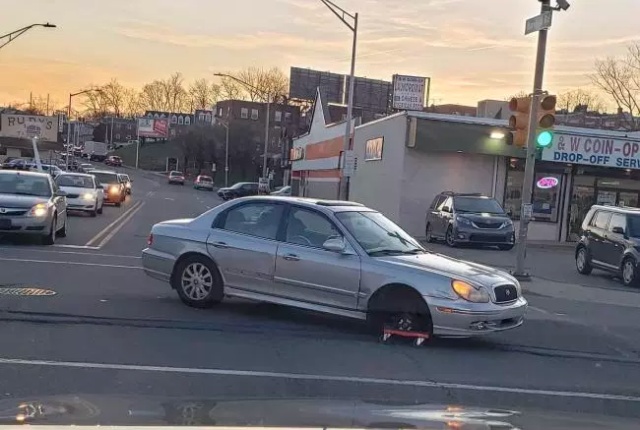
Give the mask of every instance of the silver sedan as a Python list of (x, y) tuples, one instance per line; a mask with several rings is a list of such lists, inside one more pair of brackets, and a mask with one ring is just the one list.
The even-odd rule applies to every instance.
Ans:
[(441, 336), (466, 337), (515, 328), (523, 323), (527, 304), (517, 280), (505, 272), (430, 252), (381, 213), (353, 202), (263, 196), (242, 198), (225, 203), (195, 218), (166, 221), (153, 226), (149, 239), (149, 245), (142, 253), (143, 268), (148, 275), (168, 282), (185, 304), (195, 307), (208, 307), (228, 296), (233, 296), (286, 305), (360, 319), (366, 319), (376, 327), (428, 333)]

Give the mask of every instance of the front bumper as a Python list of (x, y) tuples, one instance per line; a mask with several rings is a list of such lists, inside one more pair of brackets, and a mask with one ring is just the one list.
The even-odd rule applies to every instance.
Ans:
[(458, 225), (454, 228), (455, 242), (462, 243), (493, 244), (504, 244), (513, 245), (515, 242), (515, 236), (513, 228), (495, 229), (483, 229)]
[(92, 211), (97, 208), (97, 198), (90, 200), (84, 199), (80, 197), (76, 198), (71, 198), (67, 197), (67, 209), (71, 211)]
[(42, 217), (12, 216), (0, 216), (0, 231), (2, 233), (39, 235), (48, 234), (52, 223), (52, 218), (51, 213)]
[(197, 188), (211, 190), (215, 189), (214, 188), (213, 184), (209, 183), (196, 183), (193, 185)]
[(451, 300), (428, 297), (427, 299), (433, 323), (433, 331), (434, 335), (445, 337), (472, 337), (516, 328), (523, 324), (528, 305), (527, 301), (522, 296), (510, 304), (480, 303), (472, 303), (461, 300)]

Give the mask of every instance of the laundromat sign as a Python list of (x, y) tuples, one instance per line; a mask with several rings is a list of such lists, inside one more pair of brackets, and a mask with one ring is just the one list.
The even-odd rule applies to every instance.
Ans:
[(640, 169), (640, 141), (623, 139), (584, 136), (556, 133), (550, 146), (542, 151), (542, 160), (576, 164), (633, 169)]

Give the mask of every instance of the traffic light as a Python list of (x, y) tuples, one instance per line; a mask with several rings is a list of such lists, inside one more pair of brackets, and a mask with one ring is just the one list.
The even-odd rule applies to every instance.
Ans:
[(531, 102), (531, 98), (527, 96), (527, 97), (512, 98), (509, 103), (509, 108), (511, 112), (509, 120), (509, 126), (512, 131), (507, 136), (507, 144), (516, 146), (522, 148), (526, 148), (527, 144), (527, 137), (530, 113)]
[[(512, 113), (509, 120), (509, 126), (512, 130), (507, 140), (508, 144), (523, 148), (527, 148), (527, 143), (532, 97), (521, 97), (519, 98), (512, 98), (509, 103), (509, 107)], [(550, 95), (542, 95), (540, 99), (540, 103), (537, 114), (537, 120), (534, 128), (536, 148), (545, 148), (552, 144), (553, 138), (553, 129), (555, 122), (556, 96)]]
[(538, 114), (538, 119), (536, 133), (536, 148), (545, 148), (551, 145), (553, 140), (553, 128), (555, 124), (556, 96), (552, 95), (543, 95), (541, 99)]

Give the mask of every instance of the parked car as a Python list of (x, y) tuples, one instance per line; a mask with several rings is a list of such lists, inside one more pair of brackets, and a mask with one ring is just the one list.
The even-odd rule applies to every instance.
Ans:
[(214, 182), (212, 177), (205, 175), (199, 175), (194, 182), (194, 188), (197, 189), (203, 189), (213, 191), (214, 187)]
[(94, 170), (89, 173), (94, 176), (103, 189), (104, 195), (104, 203), (114, 204), (116, 207), (120, 207), (126, 198), (126, 191), (124, 185), (120, 180), (117, 173), (112, 171), (106, 171)]
[(34, 162), (30, 159), (12, 157), (8, 157), (2, 164), (2, 169), (11, 170), (30, 170), (31, 164)]
[(511, 250), (515, 243), (515, 236), (513, 223), (498, 201), (493, 198), (479, 194), (443, 192), (435, 197), (427, 211), (425, 233), (426, 241), (431, 242), (435, 239), (444, 239), (448, 246), (454, 247), (463, 243), (498, 246), (501, 250)]
[(640, 259), (640, 209), (634, 208), (593, 205), (582, 222), (580, 239), (577, 243), (575, 252), (576, 266), (579, 273), (587, 275), (595, 268), (620, 276), (625, 286), (640, 286), (640, 274), (638, 266)]
[(133, 181), (127, 174), (119, 173), (118, 176), (120, 180), (123, 184), (125, 188), (125, 191), (127, 195), (131, 195), (132, 191), (132, 183)]
[(95, 169), (95, 168), (92, 164), (88, 163), (83, 163), (78, 166), (77, 171), (80, 173), (85, 173), (88, 171)]
[(184, 185), (185, 179), (184, 175), (182, 172), (178, 171), (171, 171), (168, 176), (168, 183), (171, 184), (177, 184)]
[(271, 192), (271, 195), (282, 196), (291, 196), (291, 187), (289, 186), (282, 186), (275, 190), (276, 191)]
[(430, 252), (381, 213), (357, 203), (267, 196), (255, 196), (224, 203), (194, 219), (171, 220), (154, 225), (142, 255), (142, 265), (148, 275), (168, 282), (187, 306), (204, 308), (232, 296), (286, 305), (359, 319), (366, 319), (379, 329), (390, 326), (400, 330), (430, 332), (435, 335), (466, 337), (515, 328), (523, 323), (527, 304), (517, 280), (503, 271)]
[(39, 235), (44, 245), (51, 245), (55, 242), (56, 236), (65, 237), (68, 231), (67, 222), (67, 207), (65, 193), (59, 189), (49, 174), (37, 172), (2, 170), (0, 174), (0, 232), (5, 233), (31, 235)]
[(121, 157), (117, 156), (108, 156), (105, 161), (105, 165), (117, 167), (121, 167), (122, 165), (122, 161)]
[(226, 188), (220, 188), (217, 193), (223, 200), (227, 200), (239, 197), (250, 196), (259, 194), (259, 184), (256, 182), (239, 182), (230, 187)]
[(66, 193), (67, 203), (67, 210), (87, 212), (93, 217), (103, 212), (104, 196), (103, 188), (97, 182), (93, 175), (78, 173), (62, 173), (56, 177), (55, 181), (59, 188)]

